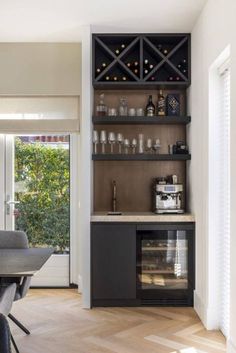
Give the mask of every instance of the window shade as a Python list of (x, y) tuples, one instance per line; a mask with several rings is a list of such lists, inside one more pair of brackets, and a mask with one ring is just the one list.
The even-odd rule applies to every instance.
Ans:
[(0, 131), (13, 133), (16, 132), (46, 132), (44, 131), (53, 132), (51, 131), (60, 132), (66, 132), (77, 131), (79, 128), (79, 97), (75, 96), (34, 97), (0, 97)]

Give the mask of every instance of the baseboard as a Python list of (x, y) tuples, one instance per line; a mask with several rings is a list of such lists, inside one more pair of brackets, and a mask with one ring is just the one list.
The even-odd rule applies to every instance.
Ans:
[(205, 308), (205, 306), (199, 296), (196, 290), (194, 292), (194, 309), (202, 322), (205, 327), (206, 327)]
[(236, 353), (236, 345), (233, 343), (231, 339), (228, 339), (227, 342), (227, 353)]

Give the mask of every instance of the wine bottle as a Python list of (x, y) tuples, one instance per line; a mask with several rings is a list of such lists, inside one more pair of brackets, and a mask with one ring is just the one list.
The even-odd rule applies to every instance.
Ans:
[(121, 49), (124, 50), (125, 48), (125, 44), (121, 44)]
[(153, 69), (154, 65), (152, 64), (150, 64), (149, 67), (151, 70)]
[(96, 70), (97, 73), (100, 73), (102, 71), (100, 70), (102, 69), (98, 68)]
[(118, 49), (116, 49), (115, 52), (116, 55), (119, 55), (120, 54), (120, 50)]
[(126, 66), (130, 68), (131, 67), (131, 63), (129, 61), (126, 65), (128, 65)]
[(103, 69), (104, 68), (108, 65), (104, 62), (102, 64)]
[(138, 74), (139, 70), (138, 69), (134, 69), (134, 73), (137, 74)]
[(150, 72), (146, 69), (144, 71), (145, 76), (146, 75)]
[(176, 66), (180, 69), (182, 68), (182, 65), (180, 63)]
[(155, 107), (152, 101), (152, 95), (149, 95), (148, 104), (147, 102), (146, 109), (146, 115), (149, 116), (154, 116), (155, 114)]
[(110, 79), (109, 75), (108, 77), (107, 75), (105, 79), (107, 80), (105, 81), (107, 81), (111, 80)]
[(124, 81), (128, 80), (127, 79), (126, 76), (123, 76), (122, 79)]
[(158, 95), (157, 110), (157, 114), (160, 116), (164, 116), (165, 114), (165, 96), (164, 98), (163, 92), (164, 91), (160, 90)]
[(113, 79), (115, 81), (119, 80), (118, 79), (117, 76), (114, 76)]
[(140, 65), (139, 64), (136, 60), (134, 63), (135, 68), (136, 67)]
[(169, 76), (168, 80), (171, 81), (173, 81), (173, 76)]
[(163, 54), (166, 55), (168, 54), (168, 49), (164, 48), (166, 49), (163, 49)]
[(180, 81), (180, 77), (178, 76), (177, 75), (175, 79), (177, 80), (175, 81)]
[(182, 61), (182, 62), (185, 66), (187, 64), (187, 60), (184, 58)]
[(145, 59), (144, 61), (144, 65), (148, 65), (149, 62), (148, 59)]
[(151, 81), (155, 81), (155, 77), (153, 75), (150, 79)]

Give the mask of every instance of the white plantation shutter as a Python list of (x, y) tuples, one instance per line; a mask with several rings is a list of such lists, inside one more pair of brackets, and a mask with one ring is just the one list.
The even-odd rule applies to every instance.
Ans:
[(219, 289), (220, 309), (219, 313), (220, 319), (220, 329), (227, 338), (229, 334), (229, 323), (230, 301), (230, 74), (229, 63), (226, 63), (219, 68), (221, 84), (220, 104), (221, 110), (217, 120), (218, 130), (217, 137), (218, 167), (219, 167), (218, 172), (219, 174), (215, 176), (218, 180), (217, 199), (219, 204), (218, 209), (219, 242), (220, 246), (219, 261), (219, 268), (220, 274)]

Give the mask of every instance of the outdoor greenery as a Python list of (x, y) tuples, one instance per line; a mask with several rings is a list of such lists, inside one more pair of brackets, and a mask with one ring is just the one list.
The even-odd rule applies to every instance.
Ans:
[(32, 246), (42, 246), (46, 245), (53, 246), (58, 253), (68, 251), (69, 247), (70, 211), (70, 197), (69, 150), (59, 146), (55, 148), (46, 144), (23, 142), (20, 138), (16, 138), (15, 145), (15, 170), (16, 200), (21, 202), (17, 204), (16, 217), (16, 229), (26, 231), (29, 241)]

